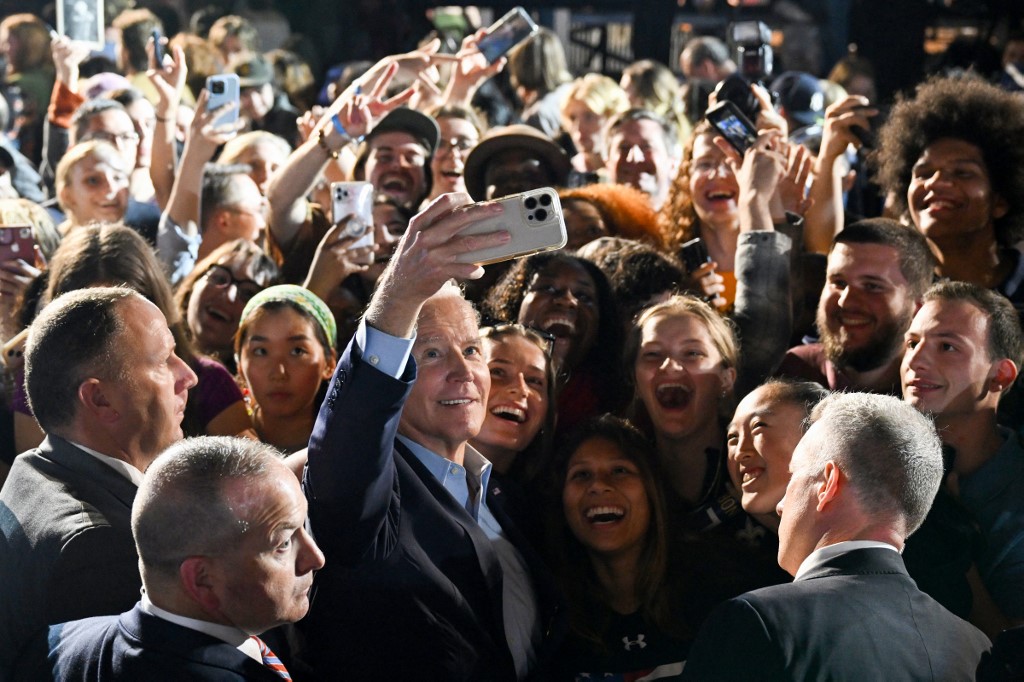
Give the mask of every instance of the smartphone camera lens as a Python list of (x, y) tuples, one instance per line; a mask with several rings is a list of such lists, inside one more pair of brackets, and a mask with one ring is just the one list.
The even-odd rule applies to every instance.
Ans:
[(224, 82), (220, 81), (214, 81), (212, 84), (212, 94), (223, 94), (225, 90), (225, 86)]
[(540, 196), (539, 202), (543, 206), (550, 206), (552, 202), (550, 195), (546, 194)]
[(537, 199), (533, 197), (529, 197), (524, 202), (527, 209), (531, 210), (537, 207)]
[(548, 214), (546, 210), (541, 208), (536, 211), (535, 216), (538, 221), (542, 221), (546, 219)]

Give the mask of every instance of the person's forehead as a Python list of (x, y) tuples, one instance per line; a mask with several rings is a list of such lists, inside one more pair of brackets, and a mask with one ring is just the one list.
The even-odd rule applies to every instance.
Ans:
[(664, 131), (658, 123), (649, 119), (642, 118), (633, 120), (627, 121), (618, 126), (614, 132), (613, 137), (628, 140), (660, 141), (664, 135)]
[(370, 142), (370, 152), (387, 149), (394, 151), (411, 151), (426, 155), (426, 148), (412, 135), (406, 132), (400, 131), (391, 131), (377, 134)]
[(134, 126), (130, 117), (126, 111), (121, 109), (108, 109), (95, 114), (89, 118), (87, 129), (90, 132), (111, 132), (115, 133), (126, 132), (134, 132)]
[(896, 247), (885, 244), (871, 243), (848, 243), (842, 242), (835, 245), (828, 257), (828, 272), (851, 268), (882, 276), (898, 276), (898, 279), (903, 279), (900, 269), (900, 252)]
[(977, 306), (965, 300), (933, 299), (924, 303), (912, 322), (910, 331), (927, 331), (940, 334), (954, 334), (983, 345), (987, 340), (988, 315)]
[(101, 156), (91, 154), (84, 157), (72, 167), (72, 173), (79, 176), (88, 173), (96, 172), (124, 174), (126, 172), (119, 156), (109, 156), (105, 155)]
[(430, 341), (442, 337), (449, 337), (457, 341), (471, 341), (479, 338), (479, 326), (470, 304), (462, 298), (453, 295), (428, 300), (424, 305), (419, 317), (417, 327), (417, 343)]
[(476, 138), (479, 136), (477, 130), (468, 120), (455, 117), (444, 117), (437, 119), (437, 121), (443, 137), (450, 137), (456, 135), (460, 135), (466, 137)]

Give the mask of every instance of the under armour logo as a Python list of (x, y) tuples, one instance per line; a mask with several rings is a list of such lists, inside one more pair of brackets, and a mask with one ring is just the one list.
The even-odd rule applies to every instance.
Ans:
[(631, 651), (634, 646), (638, 647), (640, 649), (644, 649), (647, 645), (644, 640), (646, 636), (643, 634), (638, 634), (636, 640), (630, 640), (627, 635), (622, 638), (626, 651)]

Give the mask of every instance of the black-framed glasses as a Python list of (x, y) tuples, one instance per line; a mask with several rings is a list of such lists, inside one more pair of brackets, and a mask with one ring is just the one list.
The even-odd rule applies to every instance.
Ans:
[(265, 288), (254, 281), (249, 279), (236, 279), (230, 269), (222, 265), (214, 264), (205, 272), (204, 276), (209, 284), (218, 289), (226, 289), (235, 284), (239, 300), (247, 302)]

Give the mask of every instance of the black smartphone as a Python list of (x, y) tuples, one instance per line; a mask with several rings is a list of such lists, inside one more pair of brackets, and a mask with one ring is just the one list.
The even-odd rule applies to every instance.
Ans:
[(485, 35), (478, 40), (477, 47), (490, 63), (494, 63), (514, 47), (536, 33), (539, 29), (522, 7), (515, 7), (487, 29)]
[[(860, 142), (863, 148), (870, 149), (874, 148), (876, 141), (876, 137), (873, 130), (857, 125), (850, 126), (850, 131)], [(875, 109), (875, 107), (869, 105), (855, 107), (855, 111), (860, 110), (866, 110)]]
[(698, 237), (684, 243), (680, 248), (680, 257), (686, 268), (688, 274), (692, 273), (710, 261), (710, 257), (706, 247), (702, 240)]
[(154, 56), (157, 68), (161, 68), (163, 65), (163, 60), (164, 52), (163, 47), (161, 44), (161, 33), (159, 29), (153, 29), (151, 34), (154, 44)]
[(705, 113), (706, 119), (742, 156), (757, 140), (757, 129), (733, 102), (727, 100), (719, 102)]

